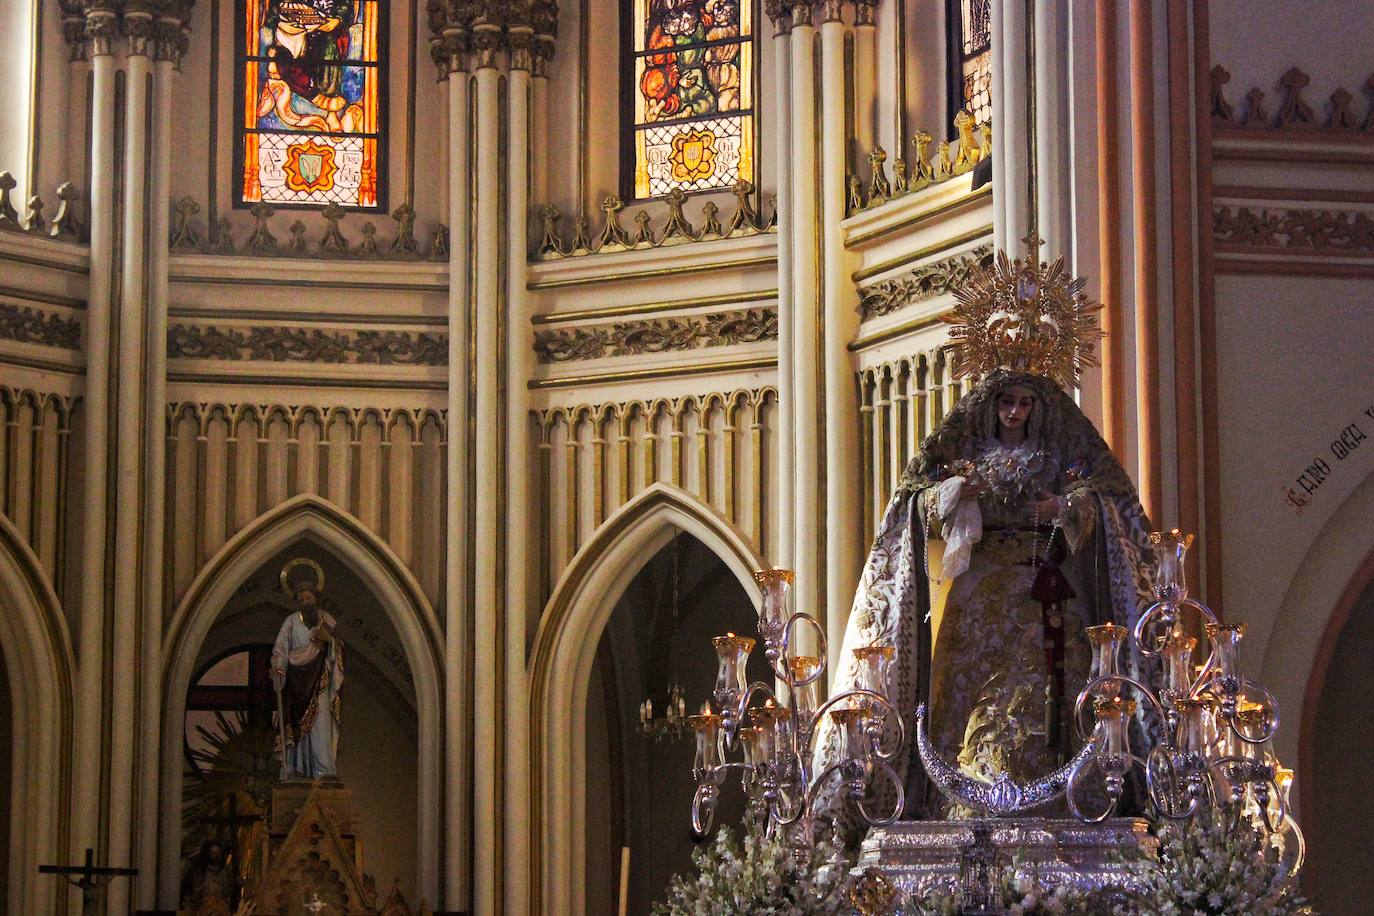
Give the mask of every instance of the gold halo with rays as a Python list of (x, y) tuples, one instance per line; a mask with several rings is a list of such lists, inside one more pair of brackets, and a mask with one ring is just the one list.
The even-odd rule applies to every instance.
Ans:
[(1105, 335), (1096, 322), (1101, 303), (1090, 300), (1084, 292), (1085, 278), (1070, 278), (1062, 257), (1049, 264), (1038, 259), (1041, 240), (1033, 232), (1024, 240), (1027, 256), (1013, 260), (999, 249), (993, 268), (972, 270), (966, 284), (955, 292), (957, 305), (941, 319), (953, 326), (949, 338), (958, 355), (954, 376), (983, 375), (997, 368), (1048, 376), (1065, 387), (1078, 386), (1084, 367), (1100, 365), (1093, 355), (1094, 342)]

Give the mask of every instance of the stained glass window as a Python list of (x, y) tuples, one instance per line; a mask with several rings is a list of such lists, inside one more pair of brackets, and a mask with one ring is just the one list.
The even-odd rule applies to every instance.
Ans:
[(633, 177), (629, 190), (633, 199), (657, 197), (678, 189), (688, 192), (730, 187), (741, 179), (753, 181), (755, 144), (753, 14), (753, 0), (628, 0), (629, 41), (625, 42), (630, 58), (627, 77), (627, 164)]
[(383, 205), (385, 70), (378, 64), (386, 58), (386, 7), (383, 0), (237, 0), (237, 73), (239, 84), (237, 105), (236, 158), (241, 184), (238, 200), (244, 205), (262, 201), (279, 206), (322, 206), (332, 203), (345, 207), (373, 209)]
[(960, 46), (961, 107), (970, 112), (977, 124), (985, 123), (990, 119), (991, 97), (990, 91), (991, 69), (991, 0), (959, 0), (960, 24)]

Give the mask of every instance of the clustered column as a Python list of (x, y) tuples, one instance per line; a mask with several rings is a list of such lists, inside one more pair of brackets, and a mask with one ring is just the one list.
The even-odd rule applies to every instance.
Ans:
[(777, 253), (779, 326), (778, 341), (779, 446), (778, 457), (779, 517), (776, 543), (769, 546), (774, 564), (786, 568), (793, 566), (795, 508), (791, 497), (794, 484), (793, 324), (792, 271), (791, 179), (792, 165), (791, 132), (792, 117), (791, 78), (791, 32), (792, 24), (790, 2), (768, 0), (764, 8), (774, 24), (774, 51), (776, 86), (778, 151), (776, 185), (778, 189), (777, 216)]
[(431, 53), (447, 93), (448, 157), (448, 221), (449, 231), (447, 461), (445, 628), (445, 820), (444, 893), (450, 908), (468, 908), (467, 864), (471, 847), (467, 824), (471, 812), (469, 794), (469, 697), (467, 621), (469, 617), (470, 543), (466, 535), (471, 504), (471, 462), (469, 380), (472, 355), (472, 330), (469, 275), (471, 240), (470, 210), (471, 184), (469, 143), (471, 86), (465, 63), (469, 37), (463, 22), (449, 19), (443, 6), (431, 6)]
[(530, 598), (528, 553), (530, 509), (528, 394), (531, 354), (526, 277), (531, 170), (529, 153), (531, 108), (538, 105), (556, 34), (557, 4), (545, 1), (504, 4), (451, 2), (430, 7), (432, 54), (448, 86), (450, 273), (449, 463), (447, 628), (446, 907), (492, 913), (501, 900), (507, 913), (529, 911), (529, 769), (526, 634)]
[[(779, 228), (779, 387), (781, 414), (781, 485), (785, 494), (780, 545), (773, 552), (777, 562), (797, 568), (797, 605), (826, 620), (833, 670), (862, 558), (861, 505), (853, 459), (858, 446), (858, 404), (852, 360), (847, 348), (857, 329), (856, 295), (850, 276), (850, 258), (844, 245), (845, 185), (848, 151), (862, 123), (872, 135), (871, 89), (874, 43), (873, 0), (853, 5), (857, 90), (867, 115), (850, 112), (845, 44), (852, 24), (845, 19), (845, 0), (825, 0), (821, 3), (778, 1), (765, 6), (774, 23), (780, 97)], [(816, 74), (817, 32), (813, 20), (820, 11), (819, 46), (820, 72)]]
[(166, 349), (169, 272), (169, 226), (172, 98), (175, 74), (189, 43), (189, 19), (191, 0), (173, 0), (163, 3), (153, 27), (154, 72), (150, 192), (148, 278), (146, 385), (144, 436), (146, 493), (144, 502), (145, 548), (141, 605), (143, 612), (140, 716), (139, 779), (143, 789), (138, 800), (138, 824), (147, 825), (137, 836), (136, 860), (142, 866), (134, 887), (137, 907), (150, 910), (156, 903), (157, 834), (161, 748), (161, 692), (165, 534), (166, 451)]
[[(85, 333), (84, 448), (75, 748), (71, 851), (76, 858), (87, 846), (100, 850), (102, 859), (140, 869), (136, 882), (113, 882), (107, 896), (112, 912), (157, 905), (162, 601), (165, 358), (170, 132), (172, 73), (186, 47), (191, 0), (69, 0), (61, 4), (65, 37), (72, 46), (72, 77), (80, 84), (83, 59), (90, 66), (89, 195), (90, 266)], [(118, 70), (124, 71), (122, 100), (118, 95)], [(108, 735), (108, 755), (102, 749), (102, 735)]]

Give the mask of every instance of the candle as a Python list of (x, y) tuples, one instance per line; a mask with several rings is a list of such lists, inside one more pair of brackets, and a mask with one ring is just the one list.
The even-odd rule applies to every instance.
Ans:
[(1235, 715), (1234, 728), (1227, 732), (1227, 754), (1259, 764), (1265, 762), (1267, 742), (1258, 741), (1267, 731), (1269, 720), (1267, 711), (1259, 704), (1241, 700)]
[(1098, 698), (1094, 703), (1094, 711), (1097, 723), (1103, 728), (1105, 741), (1102, 753), (1118, 759), (1112, 761), (1112, 769), (1120, 768), (1124, 770), (1126, 762), (1123, 758), (1130, 753), (1128, 724), (1136, 709), (1136, 701), (1117, 696)]
[(750, 721), (761, 730), (757, 740), (757, 749), (760, 755), (760, 762), (773, 762), (779, 752), (788, 745), (790, 710), (775, 705), (770, 699), (763, 707), (751, 707), (749, 711)]
[(720, 764), (718, 749), (718, 736), (722, 717), (712, 713), (704, 713), (700, 715), (689, 717), (688, 724), (695, 734), (696, 746), (696, 758), (694, 764), (694, 774), (699, 781), (703, 775), (713, 774)]

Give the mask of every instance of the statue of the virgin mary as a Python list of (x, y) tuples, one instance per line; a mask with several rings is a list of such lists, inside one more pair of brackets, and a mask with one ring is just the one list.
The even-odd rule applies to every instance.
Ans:
[[(991, 782), (1003, 773), (1020, 782), (1046, 775), (1073, 755), (1077, 741), (1072, 719), (1074, 698), (1088, 679), (1091, 653), (1084, 627), (1108, 622), (1131, 626), (1149, 603), (1149, 527), (1132, 481), (1067, 391), (1092, 361), (1097, 309), (1062, 265), (1039, 262), (1034, 245), (1025, 261), (1000, 254), (994, 268), (970, 279), (949, 318), (958, 374), (981, 377), (922, 444), (886, 509), (857, 590), (832, 694), (854, 685), (858, 676), (852, 649), (878, 644), (896, 647), (888, 693), (913, 736), (917, 705), (928, 704), (933, 748), (967, 775)], [(960, 808), (934, 796), (912, 739), (897, 766), (906, 789), (905, 819), (962, 815)], [(818, 735), (817, 754), (826, 763), (838, 753), (834, 730), (826, 723)]]

